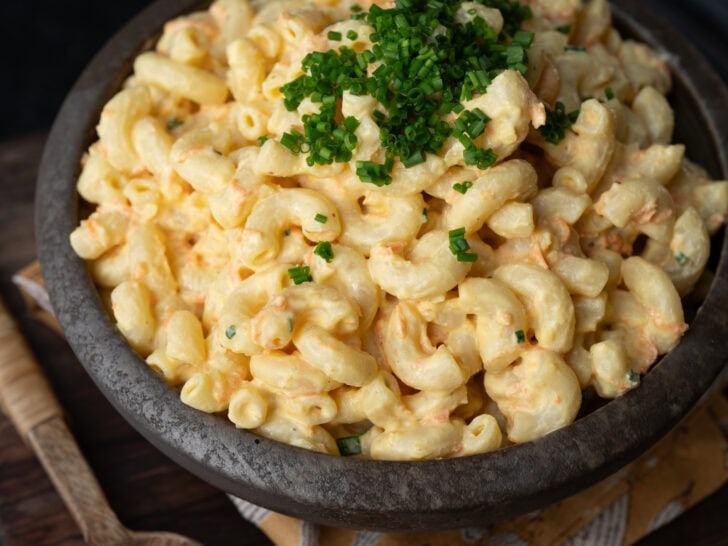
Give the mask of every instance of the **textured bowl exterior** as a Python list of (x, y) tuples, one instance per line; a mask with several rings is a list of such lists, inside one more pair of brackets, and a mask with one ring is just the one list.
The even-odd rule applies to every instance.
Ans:
[[(146, 438), (176, 462), (221, 489), (271, 509), (308, 520), (337, 526), (390, 530), (421, 530), (479, 525), (539, 508), (595, 483), (639, 455), (669, 431), (709, 389), (726, 364), (728, 327), (728, 266), (724, 242), (713, 285), (680, 345), (663, 359), (643, 378), (641, 386), (560, 430), (538, 440), (486, 454), (455, 459), (418, 462), (371, 461), (325, 455), (277, 443), (237, 429), (223, 418), (199, 412), (181, 403), (177, 392), (162, 381), (130, 348), (104, 310), (84, 264), (69, 247), (69, 235), (78, 223), (79, 201), (75, 188), (81, 157), (94, 138), (94, 128), (102, 107), (130, 72), (132, 59), (158, 36), (165, 20), (205, 5), (198, 0), (159, 0), (127, 25), (94, 59), (67, 97), (50, 135), (41, 164), (36, 196), (36, 234), (39, 257), (54, 310), (76, 355), (110, 402)], [(728, 95), (724, 85), (683, 37), (628, 0), (614, 3), (615, 19), (623, 33), (650, 43), (668, 53), (676, 80), (671, 99), (677, 110), (677, 139), (687, 143), (690, 156), (707, 167), (715, 178), (728, 176)]]

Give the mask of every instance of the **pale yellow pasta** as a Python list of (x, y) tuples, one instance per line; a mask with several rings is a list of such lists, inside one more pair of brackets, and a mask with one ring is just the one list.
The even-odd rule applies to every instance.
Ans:
[(103, 109), (97, 129), (100, 141), (99, 147), (112, 167), (124, 173), (132, 173), (138, 171), (140, 166), (138, 158), (132, 142), (132, 131), (136, 121), (151, 113), (153, 106), (151, 96), (147, 88), (142, 86), (134, 86), (119, 92)]
[(124, 241), (128, 224), (128, 216), (122, 211), (112, 210), (106, 211), (99, 211), (95, 212), (71, 233), (70, 240), (71, 246), (78, 255), (85, 259), (94, 259), (98, 258), (109, 249)]
[(463, 226), (468, 234), (479, 230), (487, 219), (504, 204), (509, 201), (518, 200), (525, 200), (537, 192), (537, 174), (531, 165), (525, 161), (519, 160), (511, 160), (490, 169), (479, 178), (473, 182), (473, 187), (465, 194), (444, 210), (443, 221), (448, 229), (456, 229)]
[[(485, 371), (503, 369), (515, 361), (525, 346), (525, 336), (529, 329), (525, 308), (516, 296), (505, 284), (493, 279), (468, 278), (458, 286), (459, 304), (466, 312), (474, 314), (476, 318), (478, 344)], [(519, 338), (518, 331), (524, 338)]]
[[(282, 190), (258, 202), (254, 207), (245, 224), (243, 235), (243, 246), (241, 250), (241, 258), (248, 267), (257, 268), (268, 264), (275, 259), (279, 251), (284, 230), (294, 226), (300, 226), (305, 237), (312, 241), (330, 241), (337, 238), (341, 230), (341, 221), (335, 205), (328, 199), (322, 195), (307, 189), (282, 189)], [(316, 220), (317, 214), (326, 217), (325, 223)]]
[(593, 298), (598, 296), (605, 287), (609, 277), (609, 268), (604, 264), (596, 260), (567, 255), (555, 262), (552, 266), (552, 271), (559, 277), (570, 294), (584, 296)]
[(651, 143), (668, 145), (672, 140), (674, 125), (674, 115), (667, 100), (664, 95), (651, 86), (647, 86), (640, 91), (635, 98), (632, 104), (632, 109), (640, 118), (645, 125), (650, 137)]
[(589, 351), (592, 364), (592, 383), (599, 396), (606, 398), (615, 398), (634, 386), (635, 380), (631, 380), (628, 358), (623, 345), (615, 339), (609, 339), (592, 345)]
[(77, 183), (77, 189), (80, 195), (88, 202), (97, 204), (106, 203), (123, 203), (124, 199), (122, 191), (127, 179), (118, 171), (111, 166), (100, 150), (98, 145), (93, 145), (89, 151)]
[(510, 288), (521, 300), (526, 308), (530, 323), (540, 346), (553, 351), (564, 352), (572, 345), (575, 323), (574, 306), (567, 290), (559, 277), (550, 271), (535, 266), (523, 264), (511, 264), (499, 267), (494, 273), (495, 278)]
[(261, 354), (252, 356), (250, 360), (250, 372), (253, 377), (269, 389), (278, 390), (293, 394), (302, 394), (314, 392), (327, 392), (341, 385), (330, 379), (327, 375), (305, 361), (301, 356), (277, 351), (271, 351)]
[(321, 371), (332, 380), (348, 385), (363, 386), (375, 377), (377, 369), (377, 362), (370, 354), (350, 346), (335, 337), (322, 328), (315, 326), (305, 326), (295, 331), (293, 341), (296, 347), (307, 362)]
[(372, 279), (386, 291), (401, 299), (421, 299), (444, 293), (453, 288), (466, 276), (471, 264), (457, 261), (449, 248), (448, 234), (444, 231), (439, 230), (429, 232), (415, 242), (405, 255), (401, 254), (406, 250), (405, 244), (399, 242), (379, 244), (370, 250), (369, 269)]
[(520, 362), (502, 371), (485, 374), (485, 385), (487, 393), (497, 404), (500, 410), (506, 416), (508, 438), (515, 442), (522, 442), (539, 437), (559, 428), (573, 420), (581, 403), (581, 390), (576, 375), (557, 353), (538, 348), (523, 352)]
[(143, 284), (133, 281), (125, 281), (117, 285), (111, 293), (112, 309), (117, 325), (134, 349), (142, 353), (151, 352), (156, 331), (155, 324), (149, 292)]
[(469, 110), (478, 108), (491, 119), (482, 135), (477, 138), (475, 142), (486, 149), (490, 148), (500, 157), (508, 157), (527, 136), (531, 123), (535, 128), (545, 123), (545, 110), (543, 105), (529, 87), (527, 82), (519, 72), (508, 69), (496, 77), (488, 88), (487, 92), (479, 97), (463, 103), (464, 107)]
[(265, 422), (270, 408), (270, 404), (267, 398), (265, 391), (257, 387), (251, 383), (242, 385), (231, 397), (228, 408), (228, 418), (239, 428), (250, 429), (259, 427)]
[(226, 51), (227, 58), (230, 68), (227, 78), (228, 85), (235, 99), (240, 103), (244, 103), (255, 98), (260, 92), (261, 85), (265, 78), (265, 63), (257, 46), (248, 38), (242, 38), (228, 44)]
[(204, 128), (190, 131), (177, 140), (171, 149), (170, 156), (173, 167), (181, 177), (191, 184), (193, 188), (202, 193), (215, 193), (221, 191), (232, 178), (235, 172), (235, 165), (229, 158), (222, 155), (228, 151), (229, 143), (229, 135), (223, 131), (219, 132)]
[(135, 60), (134, 69), (137, 76), (143, 82), (160, 87), (170, 93), (181, 96), (201, 104), (219, 104), (224, 103), (228, 95), (228, 89), (224, 80), (202, 69), (182, 64), (156, 53), (148, 52), (141, 55)]
[[(395, 460), (414, 460), (475, 455), (538, 438), (574, 421), (585, 389), (610, 399), (638, 386), (658, 357), (674, 348), (687, 327), (680, 298), (702, 280), (710, 252), (710, 239), (728, 216), (728, 181), (712, 182), (706, 171), (687, 160), (685, 146), (672, 143), (676, 118), (665, 96), (672, 82), (665, 57), (648, 46), (624, 39), (613, 27), (607, 0), (521, 0), (535, 15), (521, 24), (524, 34), (513, 36), (513, 15), (481, 3), (458, 0), (414, 52), (407, 34), (395, 44), (398, 61), (407, 62), (405, 77), (390, 70), (394, 52), (379, 26), (383, 18), (352, 17), (351, 2), (340, 0), (250, 2), (246, 0), (215, 0), (208, 9), (169, 20), (156, 46), (135, 58), (134, 73), (104, 108), (77, 182), (80, 196), (96, 207), (70, 235), (71, 246), (88, 264), (119, 329), (151, 369), (180, 390), (180, 401), (199, 410), (224, 415), (234, 426), (282, 442), (323, 453)], [(461, 59), (447, 60), (453, 74), (443, 74), (438, 56), (416, 57), (446, 43), (450, 33), (474, 26), (493, 36), (507, 61), (489, 58), (487, 70), (471, 71)], [(376, 2), (384, 14), (394, 5)], [(338, 72), (340, 59), (353, 61)]]
[(407, 385), (416, 389), (425, 391), (436, 390), (451, 390), (465, 384), (469, 376), (447, 346), (443, 344), (438, 347), (433, 346), (427, 335), (427, 323), (411, 304), (400, 303), (389, 318), (385, 342), (385, 354), (390, 367), (397, 377)]
[(164, 327), (166, 332), (166, 354), (170, 357), (188, 363), (197, 365), (203, 363), (206, 357), (206, 350), (202, 327), (199, 321), (195, 315), (189, 311), (182, 310), (174, 313), (168, 320)]
[(385, 431), (374, 439), (370, 447), (370, 456), (376, 459), (399, 460), (419, 460), (443, 457), (451, 453), (461, 440), (461, 433), (455, 425), (449, 422), (441, 423), (419, 424), (403, 429)]
[(463, 2), (455, 13), (455, 20), (461, 24), (465, 24), (472, 21), (477, 17), (481, 19), (497, 34), (501, 32), (504, 23), (503, 16), (499, 10), (487, 7), (479, 3), (473, 2)]
[(507, 239), (528, 237), (533, 233), (534, 227), (534, 210), (531, 204), (513, 201), (506, 203), (486, 220), (487, 226), (498, 235)]
[(95, 283), (101, 287), (110, 288), (116, 287), (130, 278), (129, 261), (129, 249), (127, 244), (120, 244), (107, 252), (91, 263), (90, 269), (92, 277)]
[(502, 441), (502, 432), (496, 420), (492, 415), (486, 414), (481, 414), (474, 418), (464, 427), (461, 440), (462, 446), (461, 450), (457, 452), (458, 456), (470, 455), (492, 451), (501, 447)]
[(563, 140), (557, 145), (549, 143), (544, 144), (544, 150), (548, 159), (558, 167), (571, 167), (577, 170), (584, 178), (587, 191), (591, 191), (597, 184), (606, 171), (615, 148), (616, 123), (609, 109), (594, 99), (589, 99), (581, 105), (579, 116), (572, 128), (573, 132), (567, 134)]
[(285, 414), (276, 410), (269, 414), (268, 419), (261, 425), (253, 430), (262, 436), (298, 447), (315, 451), (332, 454), (338, 453), (337, 443), (328, 431), (319, 425), (308, 425)]
[(180, 397), (185, 404), (205, 412), (212, 413), (224, 411), (228, 406), (228, 401), (221, 397), (216, 391), (220, 388), (219, 383), (222, 379), (215, 373), (198, 372), (191, 376), (184, 384), (182, 388)]

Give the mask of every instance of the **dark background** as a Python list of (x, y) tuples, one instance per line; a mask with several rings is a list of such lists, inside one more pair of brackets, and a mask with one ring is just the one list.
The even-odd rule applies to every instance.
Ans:
[[(2, 60), (2, 76), (0, 80), (0, 142), (31, 131), (48, 128), (60, 106), (62, 99), (93, 55), (125, 22), (151, 2), (146, 0), (0, 0), (0, 43), (5, 42), (0, 50), (8, 58)], [(655, 14), (670, 21), (692, 40), (728, 82), (728, 50), (725, 37), (728, 32), (728, 0), (644, 0), (640, 3), (652, 8)]]

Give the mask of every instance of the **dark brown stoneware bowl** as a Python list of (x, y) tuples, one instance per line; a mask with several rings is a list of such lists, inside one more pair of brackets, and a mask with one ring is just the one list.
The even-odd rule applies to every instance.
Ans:
[[(372, 461), (323, 455), (271, 441), (237, 429), (223, 418), (203, 413), (181, 404), (177, 391), (168, 386), (132, 351), (106, 314), (82, 260), (76, 257), (69, 246), (69, 235), (79, 221), (79, 199), (74, 188), (82, 155), (95, 137), (94, 129), (102, 107), (130, 72), (132, 59), (158, 36), (165, 20), (204, 5), (198, 0), (159, 0), (127, 25), (95, 58), (67, 97), (50, 135), (42, 162), (37, 189), (36, 226), (39, 255), (52, 304), (72, 348), (94, 381), (116, 408), (146, 438), (175, 461), (221, 489), (271, 509), (309, 520), (340, 526), (395, 530), (419, 530), (477, 525), (543, 507), (600, 480), (640, 454), (670, 430), (709, 389), (723, 369), (728, 355), (728, 267), (725, 243), (714, 247), (716, 275), (705, 301), (695, 315), (682, 342), (644, 377), (641, 386), (544, 438), (491, 453), (454, 459), (419, 462)], [(687, 143), (689, 155), (720, 178), (728, 176), (728, 94), (722, 83), (685, 39), (629, 0), (621, 0), (614, 5), (615, 19), (624, 34), (647, 42), (669, 53), (675, 80), (671, 101), (677, 112), (677, 141)]]

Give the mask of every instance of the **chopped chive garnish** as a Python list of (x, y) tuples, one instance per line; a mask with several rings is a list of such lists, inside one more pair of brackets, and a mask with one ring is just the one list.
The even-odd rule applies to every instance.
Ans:
[(534, 32), (517, 31), (513, 37), (513, 43), (517, 44), (525, 48), (530, 47), (532, 43), (534, 38)]
[(356, 173), (361, 181), (372, 183), (379, 187), (391, 184), (392, 178), (388, 173), (386, 165), (379, 164), (369, 161), (356, 161)]
[(171, 131), (183, 125), (184, 121), (180, 120), (177, 118), (171, 118), (167, 120), (166, 124), (167, 130)]
[(605, 90), (605, 95), (607, 99), (607, 100), (611, 100), (615, 98), (615, 95), (611, 87), (607, 87)]
[(523, 330), (517, 330), (515, 333), (516, 340), (518, 344), (523, 344), (526, 340), (525, 334)]
[(289, 333), (293, 332), (294, 326), (294, 319), (293, 317), (289, 317), (288, 320), (288, 327)]
[[(485, 170), (498, 159), (492, 150), (481, 149), (473, 140), (483, 133), (489, 120), (481, 111), (465, 112), (460, 102), (485, 93), (491, 82), (504, 70), (516, 70), (526, 74), (528, 62), (527, 51), (533, 40), (533, 33), (520, 30), (522, 22), (532, 17), (530, 8), (511, 0), (479, 0), (480, 4), (499, 10), (504, 18), (503, 32), (498, 35), (476, 14), (472, 21), (458, 22), (455, 16), (462, 2), (443, 2), (439, 0), (396, 0), (390, 9), (374, 5), (366, 12), (360, 8), (352, 8), (353, 19), (364, 20), (375, 30), (370, 34), (371, 48), (358, 52), (345, 45), (324, 52), (316, 51), (307, 54), (301, 63), (302, 75), (281, 87), (285, 107), (292, 112), (307, 98), (320, 105), (319, 112), (302, 116), (302, 127), (285, 132), (280, 142), (295, 154), (307, 154), (306, 161), (309, 166), (351, 161), (358, 142), (355, 133), (358, 123), (354, 118), (341, 119), (338, 105), (345, 91), (357, 96), (369, 95), (379, 103), (373, 113), (386, 159), (383, 163), (357, 161), (356, 172), (362, 181), (382, 186), (392, 183), (391, 173), (398, 159), (406, 169), (424, 163), (428, 153), (439, 154), (448, 138), (454, 135), (463, 141), (465, 163)], [(458, 126), (453, 128), (450, 113), (461, 114)], [(341, 40), (341, 32), (329, 31), (329, 40)], [(359, 39), (357, 33), (350, 29), (345, 36), (350, 40)]]
[(322, 241), (317, 244), (314, 250), (314, 254), (320, 257), (329, 263), (333, 260), (334, 256), (331, 243), (326, 241)]
[(464, 195), (473, 184), (471, 181), (465, 181), (461, 183), (456, 183), (453, 185), (453, 189), (458, 192)]
[(214, 148), (213, 149), (212, 151), (217, 155), (223, 156), (222, 152)]
[(569, 52), (585, 52), (587, 51), (585, 47), (568, 45), (564, 47), (564, 51)]
[(339, 451), (342, 456), (349, 456), (358, 455), (362, 453), (361, 443), (360, 440), (360, 436), (350, 436), (349, 437), (337, 438), (336, 441)]
[(293, 268), (288, 269), (288, 274), (292, 281), (297, 285), (301, 284), (305, 282), (311, 282), (313, 279), (311, 275), (309, 266), (298, 266)]
[(476, 262), (478, 258), (478, 254), (462, 252), (456, 255), (457, 261), (462, 262)]
[(465, 228), (463, 227), (449, 231), (449, 248), (452, 254), (456, 256), (458, 262), (476, 262), (479, 257), (475, 254), (467, 252), (470, 250), (470, 245), (465, 239)]
[(550, 143), (556, 145), (565, 137), (565, 131), (570, 128), (577, 119), (580, 113), (579, 109), (570, 113), (566, 113), (564, 104), (560, 102), (556, 102), (553, 110), (547, 108), (547, 114), (546, 123), (538, 129), (542, 136)]
[(230, 325), (225, 331), (225, 335), (228, 339), (232, 339), (236, 334), (236, 329), (235, 325)]
[(640, 375), (633, 370), (630, 369), (627, 374), (627, 378), (629, 382), (634, 384), (638, 382), (639, 380)]
[(570, 34), (572, 28), (570, 24), (566, 24), (556, 28), (557, 31), (564, 34)]
[(462, 227), (457, 229), (449, 231), (449, 236), (450, 240), (456, 239), (465, 237), (464, 236), (466, 231), (464, 227)]
[(322, 214), (318, 213), (317, 213), (314, 218), (317, 222), (324, 224), (327, 222), (328, 218), (328, 217)]
[(290, 235), (291, 231), (290, 229), (286, 228), (283, 232), (284, 236), (286, 236), (286, 237)]
[(423, 208), (422, 213), (421, 222), (422, 224), (426, 224), (428, 221), (428, 210), (427, 208)]
[(675, 255), (675, 260), (679, 265), (683, 266), (687, 264), (690, 260), (690, 258), (680, 251), (679, 253)]
[(268, 136), (262, 136), (257, 139), (258, 146), (262, 147), (269, 138)]

